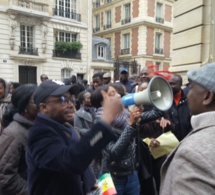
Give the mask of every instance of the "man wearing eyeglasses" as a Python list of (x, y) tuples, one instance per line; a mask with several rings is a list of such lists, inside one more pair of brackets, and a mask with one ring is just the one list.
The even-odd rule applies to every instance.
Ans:
[[(34, 124), (29, 131), (29, 141), (27, 154), (28, 172), (28, 181), (30, 194), (35, 195), (51, 194), (52, 195), (69, 195), (73, 194), (82, 195), (83, 193), (81, 182), (81, 178), (84, 178), (90, 163), (107, 144), (114, 139), (110, 126), (115, 117), (122, 111), (123, 106), (120, 98), (114, 97), (110, 97), (104, 92), (102, 92), (104, 97), (104, 112), (101, 120), (96, 123), (88, 134), (80, 138), (76, 131), (71, 126), (67, 126), (66, 122), (71, 121), (74, 114), (74, 105), (72, 101), (72, 94), (75, 87), (66, 85), (58, 81), (48, 80), (40, 84), (34, 94), (34, 103), (38, 106), (39, 112)], [(92, 179), (85, 182), (92, 182)]]

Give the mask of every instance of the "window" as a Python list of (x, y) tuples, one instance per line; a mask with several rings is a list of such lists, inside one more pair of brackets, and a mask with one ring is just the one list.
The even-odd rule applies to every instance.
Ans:
[(93, 7), (95, 8), (100, 6), (100, 0), (97, 0), (93, 2)]
[(130, 34), (128, 33), (126, 34), (124, 34), (123, 37), (123, 49), (121, 49), (121, 53), (122, 55), (127, 54), (131, 53), (130, 52)]
[(163, 54), (163, 49), (161, 48), (161, 44), (162, 34), (160, 33), (156, 33), (155, 38), (155, 53), (159, 54)]
[(97, 47), (97, 58), (100, 59), (104, 59), (106, 54), (106, 47), (99, 45)]
[(155, 69), (156, 70), (158, 70), (156, 71), (160, 70), (161, 62), (155, 62), (155, 66), (156, 64)]
[(163, 5), (161, 3), (157, 3), (156, 12), (156, 22), (163, 23), (164, 22), (163, 15)]
[(109, 25), (111, 24), (111, 11), (110, 10), (106, 12), (106, 24)]
[(77, 12), (77, 0), (56, 0), (55, 2), (55, 6), (54, 13), (55, 15), (67, 18), (74, 19), (80, 21), (81, 17), (80, 19), (80, 14), (77, 14), (78, 10)]
[(104, 30), (110, 28), (111, 28), (111, 11), (109, 10), (110, 11), (106, 11), (106, 24), (104, 26)]
[(93, 32), (97, 32), (100, 31), (100, 15), (98, 14), (99, 15), (95, 15), (95, 29), (94, 27)]
[(62, 82), (65, 78), (70, 78), (71, 73), (71, 69), (67, 68), (63, 68), (62, 70), (61, 68), (61, 78)]
[(95, 26), (96, 28), (100, 28), (100, 15), (96, 15), (95, 18)]
[(125, 5), (124, 6), (124, 18), (127, 19), (125, 18), (130, 18), (130, 3)]
[(56, 41), (71, 42), (77, 42), (79, 38), (79, 37), (78, 33), (73, 33), (58, 31), (60, 32), (54, 32), (57, 34), (56, 39)]
[(131, 20), (131, 15), (130, 6), (130, 2), (129, 4), (125, 4), (124, 7), (124, 18), (121, 22), (121, 24), (125, 24), (130, 22)]
[(21, 25), (20, 26), (20, 50), (19, 52), (23, 54), (24, 53), (30, 54), (34, 54), (37, 55), (38, 53), (37, 54), (37, 50), (38, 49), (34, 48), (34, 37), (33, 26)]
[(111, 57), (111, 46), (112, 42), (111, 44), (111, 38), (105, 38), (109, 40), (109, 44), (110, 50), (109, 48), (110, 55)]
[(129, 34), (124, 34), (123, 37), (123, 48), (126, 49), (130, 48), (130, 34), (128, 33)]

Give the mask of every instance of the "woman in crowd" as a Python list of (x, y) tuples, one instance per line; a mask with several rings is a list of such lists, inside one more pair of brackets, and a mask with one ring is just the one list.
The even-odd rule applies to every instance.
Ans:
[(91, 93), (87, 91), (82, 91), (78, 96), (78, 101), (80, 104), (81, 105), (79, 110), (75, 113), (74, 118), (74, 128), (75, 126), (81, 135), (85, 133), (92, 127), (94, 119), (95, 119), (95, 107), (94, 109), (91, 105), (91, 103), (90, 96), (91, 98)]
[[(118, 116), (112, 124), (113, 130), (116, 135), (116, 140), (108, 145), (106, 149), (103, 153), (102, 168), (101, 173), (110, 172), (119, 195), (121, 194), (125, 195), (130, 194), (139, 194), (139, 191), (144, 192), (150, 192), (150, 195), (154, 193), (153, 185), (146, 186), (144, 182), (149, 178), (149, 172), (147, 172), (147, 167), (145, 167), (146, 163), (150, 164), (150, 155), (148, 149), (146, 149), (142, 141), (139, 137), (139, 126), (160, 118), (164, 113), (160, 111), (154, 109), (147, 111), (141, 112), (139, 108), (135, 108), (129, 114), (126, 109)], [(109, 96), (119, 95), (114, 87), (115, 87), (115, 84), (111, 84), (108, 86), (102, 86), (92, 93), (91, 100), (92, 105), (97, 108), (97, 114), (96, 118), (99, 118), (103, 111), (102, 104), (103, 99), (101, 95), (101, 89), (107, 92)], [(143, 152), (147, 151), (148, 155), (143, 156)], [(140, 189), (139, 186), (139, 179), (140, 181)], [(135, 115), (136, 112), (139, 115)], [(138, 120), (140, 116), (141, 120)], [(138, 170), (138, 176), (136, 175)]]
[(12, 95), (15, 89), (18, 88), (21, 84), (17, 82), (11, 82), (10, 85), (9, 89), (9, 93)]
[[(102, 162), (101, 174), (109, 172), (111, 173), (118, 195), (139, 195), (139, 181), (136, 167), (137, 163), (136, 158), (136, 147), (135, 138), (138, 131), (136, 127), (136, 123), (140, 116), (139, 108), (136, 107), (129, 113), (125, 110), (118, 116), (112, 124), (113, 130), (115, 134), (115, 141), (111, 142), (106, 148), (103, 153)], [(103, 103), (103, 97), (101, 93), (101, 89), (107, 92), (108, 96), (116, 96), (120, 98), (120, 96), (117, 92), (115, 88), (110, 85), (106, 85), (98, 88), (92, 93), (91, 98), (91, 102), (93, 106), (97, 108), (96, 120), (99, 120), (103, 112), (102, 101)]]
[(2, 121), (4, 128), (0, 136), (0, 176), (0, 195), (16, 194), (23, 195), (28, 194), (27, 185), (27, 167), (25, 159), (26, 148), (28, 139), (28, 128), (32, 125), (35, 118), (37, 114), (37, 110), (36, 106), (33, 101), (32, 95), (35, 89), (36, 89), (36, 85), (32, 84), (24, 84), (16, 89), (13, 93), (11, 100), (11, 104), (6, 111), (3, 116), (3, 120)]

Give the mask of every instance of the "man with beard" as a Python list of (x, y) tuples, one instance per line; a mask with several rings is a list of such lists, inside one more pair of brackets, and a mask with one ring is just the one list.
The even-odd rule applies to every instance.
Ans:
[(65, 85), (62, 82), (53, 80), (48, 80), (39, 85), (33, 95), (34, 101), (39, 110), (39, 113), (33, 125), (29, 130), (29, 135), (28, 148), (26, 157), (28, 168), (28, 174), (29, 194), (42, 195), (48, 194), (55, 195), (70, 195), (72, 194), (83, 195), (83, 186), (90, 190), (95, 184), (94, 176), (90, 172), (88, 167), (92, 160), (104, 149), (107, 144), (115, 138), (111, 129), (110, 125), (117, 116), (123, 109), (123, 107), (121, 99), (116, 97), (109, 97), (103, 90), (102, 92), (104, 99), (104, 112), (101, 119), (94, 124), (90, 131), (80, 138), (79, 134), (66, 122), (73, 120), (74, 110), (75, 110), (72, 97), (73, 91), (73, 86), (69, 85)]
[(126, 68), (122, 68), (120, 71), (120, 83), (124, 85), (126, 89), (126, 92), (131, 93), (133, 88), (133, 81), (128, 79), (129, 73), (128, 75), (128, 70)]

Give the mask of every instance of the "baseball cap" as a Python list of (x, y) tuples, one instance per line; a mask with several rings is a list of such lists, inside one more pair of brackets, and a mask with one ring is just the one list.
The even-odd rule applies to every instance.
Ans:
[(49, 96), (60, 96), (69, 91), (72, 93), (73, 85), (65, 85), (63, 82), (55, 80), (47, 80), (43, 82), (36, 88), (36, 89), (33, 95), (34, 99), (34, 102), (38, 107), (41, 102), (42, 102)]
[(120, 68), (120, 74), (124, 73), (122, 72), (128, 73), (128, 70), (126, 68), (122, 68), (121, 70)]
[(191, 70), (187, 72), (188, 79), (189, 79), (194, 82), (215, 93), (215, 82), (214, 78), (215, 72), (215, 62), (208, 64), (202, 67), (197, 70)]

